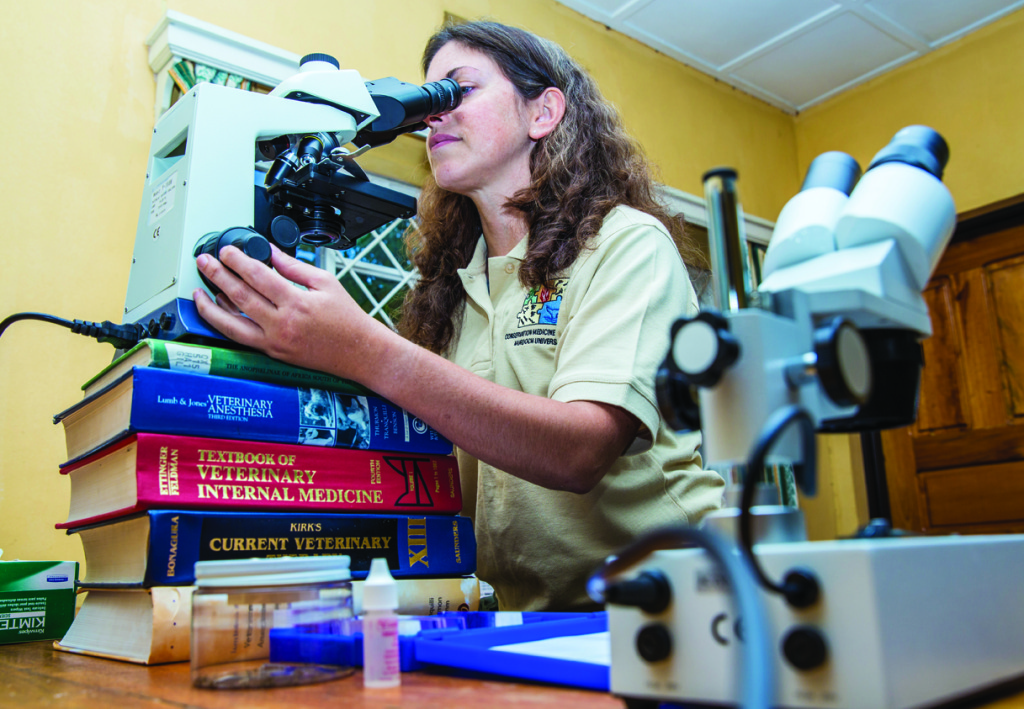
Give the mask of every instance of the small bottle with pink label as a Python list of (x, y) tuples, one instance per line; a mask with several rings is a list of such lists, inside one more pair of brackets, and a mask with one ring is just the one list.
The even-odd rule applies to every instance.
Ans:
[(365, 688), (390, 688), (399, 686), (401, 681), (398, 618), (396, 612), (398, 604), (397, 586), (390, 572), (386, 558), (374, 558), (371, 563), (370, 571), (364, 584), (362, 604), (363, 652), (363, 675)]

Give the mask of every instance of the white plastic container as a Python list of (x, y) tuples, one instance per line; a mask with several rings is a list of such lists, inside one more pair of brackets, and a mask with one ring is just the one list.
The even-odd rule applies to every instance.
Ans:
[(362, 615), (363, 639), (363, 664), (364, 688), (390, 688), (399, 686), (401, 682), (398, 617), (396, 613), (398, 604), (397, 587), (384, 558), (374, 558), (371, 563), (370, 571), (363, 587)]
[(353, 616), (348, 556), (320, 556), (197, 562), (195, 566), (196, 588), (192, 602), (191, 649), (191, 672), (193, 685), (201, 688), (236, 689), (298, 685), (340, 678), (353, 673), (352, 667), (268, 662), (271, 648), (270, 633), (272, 628), (301, 628), (307, 632), (337, 633), (343, 621)]

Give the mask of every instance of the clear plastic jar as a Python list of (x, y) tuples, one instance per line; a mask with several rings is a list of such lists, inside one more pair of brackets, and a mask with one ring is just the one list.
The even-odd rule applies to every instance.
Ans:
[(270, 628), (299, 628), (306, 632), (338, 633), (342, 623), (353, 616), (348, 556), (320, 556), (197, 562), (195, 566), (196, 588), (192, 601), (191, 656), (192, 683), (195, 687), (233, 689), (299, 685), (336, 679), (353, 673), (353, 667), (291, 663), (270, 663)]

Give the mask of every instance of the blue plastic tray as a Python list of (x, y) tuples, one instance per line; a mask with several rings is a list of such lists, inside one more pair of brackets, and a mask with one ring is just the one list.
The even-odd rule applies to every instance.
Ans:
[(415, 639), (415, 657), (418, 664), (429, 670), (432, 664), (491, 675), (604, 691), (610, 691), (610, 669), (608, 665), (576, 660), (536, 656), (492, 649), (500, 646), (555, 638), (607, 632), (607, 615), (603, 611), (581, 617), (502, 627), (472, 629), (460, 631), (423, 631)]

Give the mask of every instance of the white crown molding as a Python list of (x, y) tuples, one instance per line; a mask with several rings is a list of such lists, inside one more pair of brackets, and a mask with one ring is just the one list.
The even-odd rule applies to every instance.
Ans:
[(300, 56), (173, 10), (169, 10), (145, 40), (149, 49), (149, 64), (154, 73), (161, 73), (171, 64), (181, 59), (187, 59), (238, 75), (265, 85), (274, 86), (297, 71)]
[[(707, 228), (708, 222), (706, 205), (704, 199), (666, 185), (658, 185), (658, 193), (664, 205), (674, 213), (682, 213), (688, 222)], [(747, 240), (764, 245), (768, 244), (774, 227), (774, 223), (756, 216), (744, 214), (744, 229)]]
[(145, 43), (149, 50), (148, 60), (156, 80), (155, 118), (159, 118), (170, 106), (173, 83), (168, 74), (169, 67), (183, 58), (272, 87), (297, 71), (300, 56), (173, 10), (169, 10), (147, 37)]

